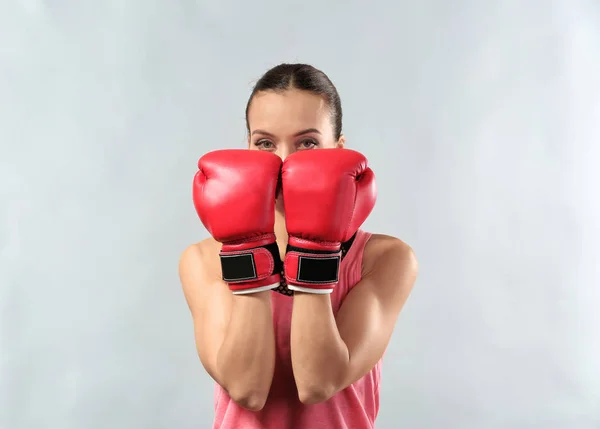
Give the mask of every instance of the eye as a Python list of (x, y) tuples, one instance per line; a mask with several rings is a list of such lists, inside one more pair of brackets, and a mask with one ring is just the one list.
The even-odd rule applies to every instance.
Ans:
[(261, 149), (270, 150), (275, 148), (275, 147), (274, 143), (268, 140), (264, 139), (263, 140), (259, 140), (255, 142), (255, 146), (261, 148)]
[(312, 139), (304, 139), (306, 140), (302, 140), (299, 144), (299, 147), (302, 149), (311, 149), (315, 147), (319, 144), (316, 140)]

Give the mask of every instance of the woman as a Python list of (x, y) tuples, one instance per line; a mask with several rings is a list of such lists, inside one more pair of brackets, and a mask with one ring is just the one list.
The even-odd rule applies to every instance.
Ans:
[[(324, 293), (289, 287), (289, 276), (276, 272), (261, 284), (255, 283), (250, 293), (243, 293), (224, 280), (226, 267), (223, 256), (226, 244), (219, 234), (186, 248), (180, 262), (180, 276), (185, 296), (193, 318), (198, 354), (205, 369), (216, 382), (214, 428), (373, 428), (378, 411), (381, 360), (393, 331), (396, 320), (411, 291), (417, 275), (417, 261), (410, 247), (397, 238), (358, 230), (341, 245), (342, 258), (334, 285)], [(278, 189), (282, 185), (266, 171), (282, 169), (284, 193), (273, 193), (274, 217), (274, 243), (262, 246), (271, 251), (269, 267), (280, 267), (279, 259), (284, 260), (288, 270), (290, 218), (286, 226), (286, 205), (290, 203), (285, 182), (287, 162), (300, 158), (297, 153), (323, 149), (344, 149), (327, 153), (355, 153), (344, 148), (345, 138), (342, 133), (342, 110), (337, 90), (324, 73), (306, 64), (282, 64), (268, 71), (257, 83), (247, 104), (246, 113), (249, 151), (240, 151), (243, 158), (260, 151), (277, 155), (261, 157), (261, 174), (254, 173), (243, 191), (251, 198), (250, 189)], [(260, 217), (230, 210), (237, 220), (225, 219), (220, 228)], [(221, 195), (212, 195), (196, 205), (203, 222), (208, 218), (203, 208)], [(253, 169), (251, 163), (242, 168), (228, 168), (225, 178), (238, 171)], [(213, 158), (205, 163), (205, 168), (212, 168), (221, 161)], [(267, 227), (271, 210), (265, 216)], [(269, 202), (267, 193), (261, 201)], [(252, 180), (262, 181), (258, 187)], [(276, 284), (268, 284), (276, 277)], [(307, 178), (305, 185), (313, 183)]]

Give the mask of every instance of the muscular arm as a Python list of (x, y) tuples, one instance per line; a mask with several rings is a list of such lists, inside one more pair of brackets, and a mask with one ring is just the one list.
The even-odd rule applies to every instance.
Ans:
[(347, 296), (335, 318), (332, 310), (330, 296), (305, 293), (295, 293), (291, 332), (291, 348), (293, 369), (301, 402), (310, 404), (324, 401), (364, 376), (381, 358), (391, 337), (397, 318), (414, 284), (417, 273), (417, 262), (412, 250), (405, 243), (391, 237), (374, 236), (366, 246), (362, 279)]
[(271, 309), (270, 291), (244, 295), (233, 295), (226, 284), (220, 278), (220, 267), (216, 249), (204, 242), (188, 248), (182, 255), (179, 268), (181, 281), (185, 297), (193, 318), (196, 345), (199, 357), (204, 367), (211, 377), (226, 390), (232, 399), (242, 407), (252, 410), (260, 410), (266, 401), (273, 376), (275, 355), (274, 334)]

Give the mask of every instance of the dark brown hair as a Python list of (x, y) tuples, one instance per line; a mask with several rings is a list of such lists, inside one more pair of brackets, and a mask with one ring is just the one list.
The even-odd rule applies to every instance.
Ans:
[(336, 88), (325, 73), (308, 64), (291, 64), (283, 63), (272, 68), (265, 73), (257, 82), (253, 89), (248, 101), (245, 114), (247, 130), (250, 131), (248, 119), (248, 112), (253, 98), (258, 92), (269, 91), (283, 91), (291, 89), (305, 90), (325, 98), (328, 104), (335, 137), (337, 140), (341, 136), (342, 130), (342, 112), (341, 101)]

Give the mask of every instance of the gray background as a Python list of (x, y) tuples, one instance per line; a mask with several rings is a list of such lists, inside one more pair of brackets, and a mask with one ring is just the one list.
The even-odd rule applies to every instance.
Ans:
[(531, 1), (430, 0), (417, 2), (244, 1), (77, 1), (5, 0), (0, 3), (0, 429), (210, 428), (212, 416), (212, 385), (195, 355), (191, 320), (180, 289), (176, 264), (183, 248), (207, 236), (191, 204), (191, 182), (199, 155), (216, 148), (244, 146), (244, 106), (253, 82), (270, 67), (285, 60), (311, 63), (327, 72), (341, 92), (349, 147), (365, 152), (377, 174), (380, 194), (377, 206), (364, 229), (400, 236), (416, 249), (422, 272), (401, 317), (384, 363), (379, 428), (499, 428), (600, 428), (600, 304), (599, 257), (600, 207), (598, 195), (600, 148), (600, 4), (595, 0)]

